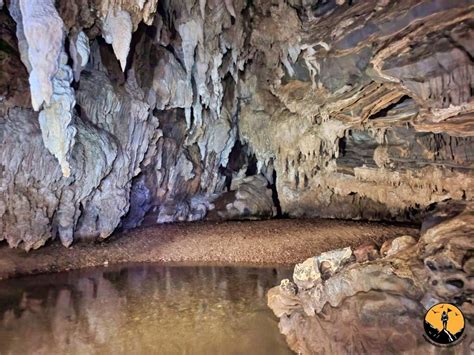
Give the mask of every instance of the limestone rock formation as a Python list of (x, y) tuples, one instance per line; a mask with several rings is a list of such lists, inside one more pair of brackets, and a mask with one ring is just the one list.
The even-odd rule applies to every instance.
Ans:
[[(288, 343), (295, 352), (303, 354), (336, 353), (372, 353), (381, 351), (414, 353), (429, 352), (434, 348), (423, 339), (422, 319), (426, 311), (433, 305), (440, 302), (455, 303), (463, 312), (472, 327), (472, 298), (474, 286), (472, 279), (472, 253), (474, 246), (472, 232), (474, 217), (471, 206), (457, 206), (447, 205), (426, 219), (420, 240), (416, 244), (407, 243), (407, 236), (396, 238), (383, 258), (371, 261), (366, 260), (350, 261), (351, 251), (334, 251), (309, 259), (300, 266), (296, 265), (293, 277), (295, 283), (284, 279), (280, 285), (268, 291), (268, 303), (280, 320), (280, 330), (286, 337)], [(325, 279), (321, 270), (321, 260), (330, 256), (343, 265)], [(470, 333), (462, 343), (454, 348), (455, 353), (468, 353), (474, 339)], [(312, 272), (301, 273), (309, 266)], [(399, 248), (403, 243), (406, 248)]]
[(28, 1), (21, 0), (11, 2), (11, 12), (17, 24), (17, 32), (22, 60), (30, 73), (29, 80), (31, 91), (32, 108), (37, 111), (43, 107), (39, 117), (44, 143), (47, 149), (57, 158), (65, 177), (70, 176), (69, 155), (70, 149), (74, 144), (75, 128), (70, 126), (74, 104), (74, 92), (70, 86), (72, 79), (70, 69), (67, 65), (68, 58), (64, 51), (64, 36), (63, 23), (52, 1)]
[(128, 12), (111, 8), (105, 17), (103, 27), (102, 29), (104, 38), (107, 43), (111, 44), (115, 54), (121, 65), (122, 71), (124, 71), (127, 63), (127, 59), (130, 48), (131, 37), (132, 33), (132, 24), (130, 15)]
[[(79, 238), (105, 238), (118, 228), (131, 228), (139, 225), (211, 218), (265, 218), (277, 215), (422, 222), (424, 214), (447, 200), (466, 202), (473, 200), (473, 37), (474, 5), (469, 0), (267, 1), (87, 0), (45, 1), (8, 0), (0, 3), (0, 239), (25, 249), (38, 248), (49, 239), (59, 237), (66, 246)], [(376, 254), (367, 252), (358, 259), (373, 259)]]
[(61, 60), (60, 58), (63, 47), (63, 23), (54, 5), (53, 1), (41, 1), (35, 0), (29, 1), (23, 0), (19, 0), (19, 5), (21, 13), (21, 23), (22, 29), (28, 48), (28, 61), (31, 68), (29, 79), (30, 85), (33, 109), (38, 111), (44, 102), (48, 106), (53, 95), (53, 79), (59, 68)]
[(226, 205), (224, 211), (218, 211), (219, 216), (225, 219), (256, 218), (267, 218), (276, 215), (276, 209), (273, 204), (272, 195), (272, 191), (267, 187), (268, 182), (263, 175), (255, 175), (244, 178), (233, 186), (235, 190), (234, 200)]
[[(472, 121), (471, 94), (467, 94), (473, 78), (472, 49), (472, 4), (462, 1), (402, 1), (396, 2), (356, 1), (339, 6), (332, 2), (296, 2), (291, 9), (283, 5), (262, 7), (252, 38), (258, 54), (246, 70), (241, 89), (246, 95), (239, 123), (241, 135), (252, 147), (259, 160), (274, 159), (280, 203), (283, 211), (293, 216), (316, 216), (371, 219), (392, 218), (403, 220), (416, 218), (420, 211), (435, 203), (449, 199), (472, 199), (472, 140), (469, 126)], [(279, 41), (278, 28), (283, 28), (292, 34), (291, 40)], [(261, 66), (271, 69), (262, 72)]]

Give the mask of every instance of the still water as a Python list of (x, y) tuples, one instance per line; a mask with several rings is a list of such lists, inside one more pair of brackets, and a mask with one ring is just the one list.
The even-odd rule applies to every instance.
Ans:
[(279, 332), (276, 318), (266, 305), (266, 291), (290, 275), (290, 270), (262, 268), (210, 267), (167, 267), (150, 264), (146, 265), (96, 269), (30, 277), (0, 281), (0, 354), (267, 354), (287, 354), (291, 353)]

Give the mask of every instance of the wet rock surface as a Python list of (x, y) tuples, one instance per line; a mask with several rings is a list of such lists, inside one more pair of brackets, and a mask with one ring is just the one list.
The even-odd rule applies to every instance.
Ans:
[(1, 2), (0, 19), (0, 238), (13, 247), (35, 250), (56, 237), (66, 246), (78, 240), (106, 239), (117, 228), (210, 218), (215, 219), (267, 218), (277, 215), (411, 221), (421, 222), (426, 212), (446, 200), (471, 201), (473, 194), (473, 121), (472, 2), (460, 0), (348, 1), (243, 1), (69, 0), (65, 1), (13, 0)]
[[(423, 318), (427, 310), (435, 304), (442, 302), (452, 303), (460, 308), (465, 316), (467, 329), (471, 329), (474, 321), (472, 310), (473, 294), (472, 271), (470, 267), (474, 243), (471, 229), (474, 218), (471, 206), (444, 205), (442, 211), (434, 213), (424, 222), (420, 239), (404, 236), (385, 241), (380, 251), (381, 258), (374, 259), (366, 258), (367, 254), (373, 254), (374, 246), (362, 246), (354, 251), (349, 248), (330, 251), (309, 259), (294, 268), (293, 281), (285, 280), (268, 292), (268, 303), (280, 321), (280, 330), (286, 337), (288, 343), (295, 352), (303, 354), (332, 353), (377, 353), (381, 349), (388, 353), (438, 353), (439, 349), (424, 339)], [(460, 354), (469, 353), (473, 343), (472, 333), (468, 333), (461, 343), (452, 348), (453, 353)], [(322, 263), (330, 259), (331, 272), (325, 278)]]

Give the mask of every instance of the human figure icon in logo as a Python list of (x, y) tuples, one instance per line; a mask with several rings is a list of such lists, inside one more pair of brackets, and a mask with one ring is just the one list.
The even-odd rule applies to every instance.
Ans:
[(445, 311), (443, 311), (441, 318), (443, 325), (443, 330), (446, 330), (447, 326), (448, 318), (449, 318), (447, 312)]
[(424, 324), (424, 328), (426, 337), (433, 345), (443, 345), (454, 344), (462, 340), (462, 336), (464, 332), (465, 324), (465, 320), (461, 310), (453, 304), (445, 303), (438, 303), (430, 308), (425, 315)]

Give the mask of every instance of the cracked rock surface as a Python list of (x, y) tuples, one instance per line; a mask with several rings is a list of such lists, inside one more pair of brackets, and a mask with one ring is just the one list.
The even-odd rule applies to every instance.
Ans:
[[(214, 219), (269, 218), (275, 216), (336, 218), (422, 222), (427, 213), (446, 201), (472, 202), (474, 185), (473, 48), (473, 3), (467, 0), (340, 1), (298, 0), (263, 1), (89, 0), (45, 1), (7, 0), (0, 3), (0, 239), (27, 250), (41, 247), (48, 239), (59, 238), (66, 247), (78, 239), (104, 239), (117, 229), (149, 224)], [(358, 254), (360, 260), (372, 258), (377, 252), (367, 250)], [(324, 267), (331, 274), (331, 264)]]

